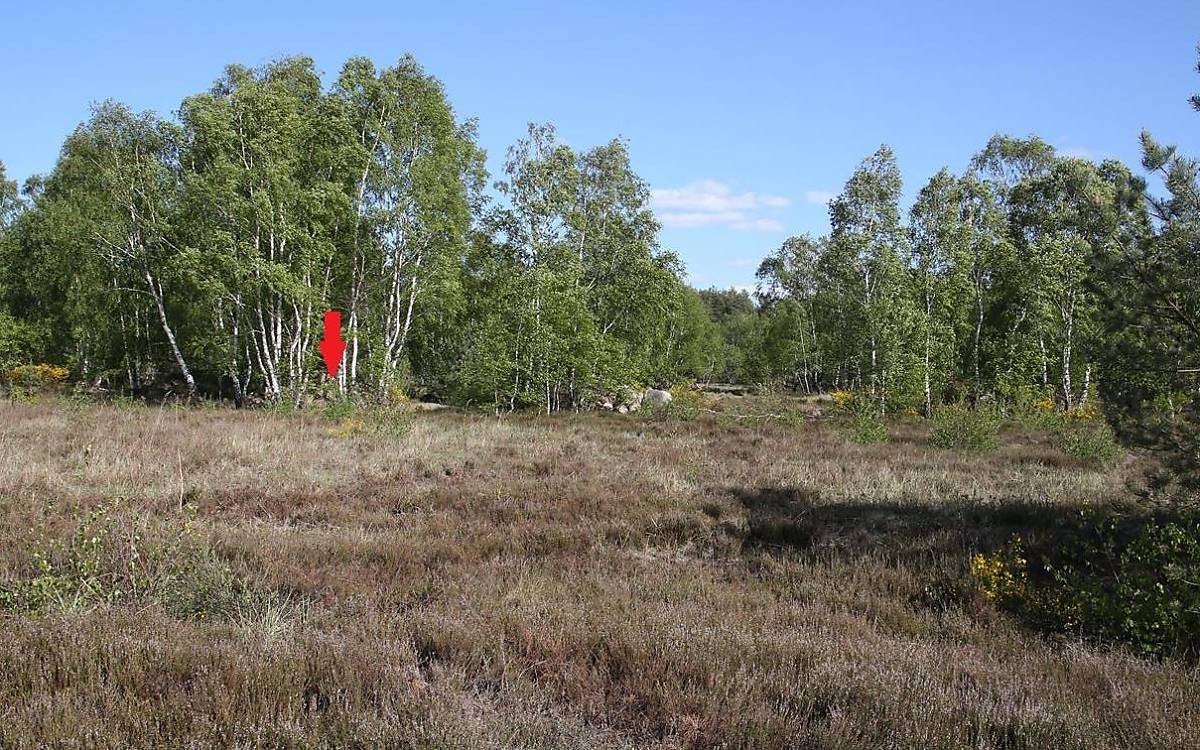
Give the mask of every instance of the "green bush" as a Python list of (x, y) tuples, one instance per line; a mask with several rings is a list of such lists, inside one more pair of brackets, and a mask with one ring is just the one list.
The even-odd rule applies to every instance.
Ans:
[(672, 401), (667, 405), (668, 414), (676, 418), (690, 421), (698, 418), (702, 410), (706, 408), (704, 394), (691, 383), (684, 383), (671, 388)]
[(28, 397), (40, 393), (60, 392), (66, 382), (69, 375), (68, 368), (41, 363), (35, 364), (20, 365), (10, 368), (3, 372), (3, 380), (8, 387), (10, 395)]
[(0, 371), (15, 368), (21, 363), (30, 361), (39, 348), (37, 337), (31, 329), (5, 312), (0, 312)]
[(1014, 411), (1013, 415), (1014, 419), (1023, 429), (1036, 431), (1053, 432), (1060, 430), (1067, 424), (1067, 420), (1063, 413), (1054, 408), (1051, 401), (1051, 408), (1020, 408)]
[(1061, 434), (1061, 447), (1066, 454), (1082, 460), (1104, 464), (1113, 463), (1121, 454), (1121, 450), (1110, 427), (1105, 422), (1079, 424), (1068, 427)]
[(1083, 523), (1043, 545), (1042, 550), (1023, 552), (1022, 540), (1016, 539), (992, 555), (976, 555), (970, 571), (978, 592), (1042, 630), (1077, 634), (1100, 642), (1123, 643), (1146, 655), (1173, 657), (1193, 661), (1200, 657), (1200, 519), (1195, 517), (1167, 519), (1118, 517), (1096, 518), (1085, 515)]
[(852, 420), (849, 433), (849, 437), (853, 442), (864, 445), (888, 442), (889, 437), (888, 430), (882, 415), (875, 405), (865, 399), (857, 399), (854, 403)]
[(652, 421), (662, 421), (668, 419), (686, 421), (695, 421), (706, 407), (704, 394), (688, 382), (672, 387), (669, 391), (672, 397), (670, 402), (664, 405), (650, 406), (644, 402), (639, 410), (645, 419)]
[(937, 408), (933, 416), (933, 444), (941, 448), (978, 452), (990, 450), (995, 447), (998, 432), (1003, 420), (997, 411), (986, 408), (970, 409), (958, 403)]

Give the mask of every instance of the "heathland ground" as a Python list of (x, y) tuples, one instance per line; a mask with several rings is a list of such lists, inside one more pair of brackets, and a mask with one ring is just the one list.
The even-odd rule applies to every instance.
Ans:
[(486, 416), (449, 410), (430, 413), (301, 412), (81, 404), (63, 400), (0, 404), (0, 626), (0, 745), (15, 747), (600, 747), (1179, 748), (1200, 746), (1200, 681), (1193, 667), (1074, 637), (1037, 633), (970, 589), (970, 559), (1089, 506), (1131, 502), (1148, 460), (1132, 454), (1105, 463), (1072, 457), (1045, 431), (1007, 425), (993, 451), (969, 452), (934, 446), (927, 422), (902, 417), (889, 422), (890, 441), (862, 446), (848, 438), (846, 418), (802, 412), (781, 416), (777, 402), (728, 399), (717, 409), (683, 418), (604, 414)]

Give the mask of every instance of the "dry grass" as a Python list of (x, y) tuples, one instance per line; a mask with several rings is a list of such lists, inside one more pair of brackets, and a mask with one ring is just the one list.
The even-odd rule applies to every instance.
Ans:
[(1186, 666), (1142, 661), (1119, 651), (1033, 635), (980, 601), (952, 593), (970, 554), (1086, 503), (1118, 502), (1140, 471), (1134, 458), (1104, 469), (1069, 458), (1038, 433), (1005, 433), (993, 454), (967, 455), (932, 448), (925, 424), (896, 423), (890, 444), (858, 447), (828, 420), (793, 426), (642, 420), (614, 415), (494, 418), (445, 412), (417, 415), (407, 429), (379, 431), (318, 418), (208, 409), (115, 408), (47, 403), (0, 407), (0, 581), (28, 580), (39, 533), (65, 538), (85, 511), (120, 496), (117, 524), (163, 540), (193, 505), (205, 539), (252, 599), (207, 617), (181, 617), (155, 598), (31, 615), (0, 614), (0, 744), (17, 747), (691, 747), (1092, 748), (1200, 746), (1200, 679)]

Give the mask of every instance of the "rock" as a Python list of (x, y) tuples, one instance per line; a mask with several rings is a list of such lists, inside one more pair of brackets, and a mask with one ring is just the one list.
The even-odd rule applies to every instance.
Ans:
[(621, 413), (625, 413), (637, 411), (643, 403), (643, 393), (638, 389), (628, 386), (620, 388), (614, 399), (617, 409)]
[(669, 391), (657, 389), (648, 389), (643, 396), (642, 403), (653, 407), (664, 406), (672, 402), (673, 396)]

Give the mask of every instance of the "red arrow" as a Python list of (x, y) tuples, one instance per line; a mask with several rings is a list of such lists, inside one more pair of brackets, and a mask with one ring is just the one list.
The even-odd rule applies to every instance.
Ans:
[(327, 311), (324, 316), (324, 338), (318, 344), (330, 378), (336, 377), (340, 365), (342, 356), (347, 345), (341, 338), (341, 331), (340, 312), (334, 311)]

